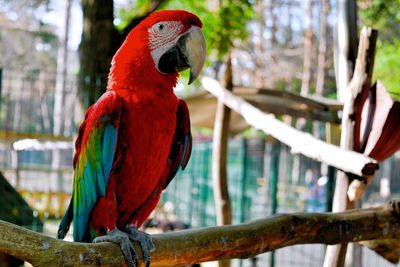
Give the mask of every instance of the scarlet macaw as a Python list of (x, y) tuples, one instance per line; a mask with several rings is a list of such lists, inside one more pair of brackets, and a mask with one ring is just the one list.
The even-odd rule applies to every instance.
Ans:
[(154, 248), (149, 235), (137, 230), (148, 217), (158, 202), (162, 191), (174, 177), (179, 168), (185, 168), (190, 156), (191, 142), (189, 115), (186, 103), (175, 96), (173, 89), (177, 82), (178, 72), (190, 68), (190, 83), (198, 77), (205, 60), (205, 40), (201, 31), (202, 23), (196, 15), (182, 10), (155, 12), (145, 19), (131, 31), (122, 45), (113, 58), (108, 78), (107, 90), (96, 103), (87, 110), (84, 121), (80, 127), (75, 147), (76, 151), (73, 162), (74, 170), (74, 177), (72, 199), (59, 227), (58, 238), (64, 238), (72, 220), (74, 241), (81, 242), (114, 242), (119, 244), (129, 265), (135, 266), (135, 254), (130, 240), (139, 241), (147, 265), (150, 260), (149, 252)]

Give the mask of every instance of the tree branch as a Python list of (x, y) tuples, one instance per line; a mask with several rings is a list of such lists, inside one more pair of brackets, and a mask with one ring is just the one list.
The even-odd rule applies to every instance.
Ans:
[[(396, 201), (380, 207), (375, 208), (354, 210), (334, 214), (324, 213), (301, 213), (277, 215), (245, 224), (206, 228), (152, 235), (156, 250), (151, 254), (153, 267), (162, 266), (178, 266), (191, 263), (230, 258), (247, 258), (262, 253), (287, 246), (298, 244), (314, 243), (335, 244), (343, 242), (355, 242), (376, 239), (392, 239), (400, 237), (400, 202)], [(123, 265), (124, 261), (118, 245), (107, 243), (95, 244), (73, 243), (55, 239), (0, 220), (0, 251), (32, 263), (35, 266), (56, 266), (95, 265), (110, 266)]]

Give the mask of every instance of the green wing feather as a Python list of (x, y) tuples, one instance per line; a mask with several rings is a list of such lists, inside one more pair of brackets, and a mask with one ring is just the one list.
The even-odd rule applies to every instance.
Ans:
[(74, 177), (74, 183), (73, 204), (74, 210), (74, 241), (83, 241), (86, 230), (89, 216), (99, 196), (105, 196), (106, 192), (106, 188), (111, 170), (114, 157), (117, 138), (117, 128), (110, 124), (102, 124), (97, 128), (92, 130), (88, 138), (87, 144), (81, 152), (78, 163), (75, 170)]
[(71, 202), (60, 224), (58, 235), (59, 238), (64, 238), (69, 229), (69, 225), (73, 219), (74, 231), (74, 240), (79, 242), (86, 241), (89, 217), (95, 204), (99, 197), (106, 195), (108, 181), (114, 161), (114, 157), (116, 150), (119, 124), (120, 120), (121, 101), (114, 91), (107, 91), (88, 111), (86, 115), (85, 120), (79, 130), (79, 134), (76, 143), (76, 153), (74, 159), (74, 173), (73, 192)]

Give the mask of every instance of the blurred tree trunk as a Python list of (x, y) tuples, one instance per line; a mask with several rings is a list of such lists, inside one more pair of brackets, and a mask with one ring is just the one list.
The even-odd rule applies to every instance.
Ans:
[(68, 70), (68, 51), (69, 33), (71, 12), (72, 0), (66, 0), (65, 5), (64, 30), (63, 39), (61, 45), (58, 50), (57, 63), (57, 72), (55, 94), (54, 107), (54, 111), (53, 122), (54, 120), (53, 133), (55, 135), (61, 135), (64, 133), (65, 119), (64, 117), (65, 109), (66, 87)]
[[(327, 30), (327, 19), (329, 11), (329, 0), (322, 0), (322, 12), (320, 22), (320, 34), (319, 38), (318, 57), (317, 75), (316, 82), (316, 89), (315, 94), (318, 96), (323, 96), (324, 94), (325, 71), (326, 59), (326, 50), (327, 44), (326, 46)], [(321, 129), (323, 126), (323, 124), (314, 120), (313, 127), (313, 131), (314, 135), (322, 139), (323, 138)]]
[(113, 24), (114, 18), (114, 13), (113, 0), (81, 0), (83, 16), (83, 25), (82, 38), (79, 50), (80, 65), (79, 84), (79, 88), (78, 95), (85, 109), (96, 101), (106, 89), (107, 79), (108, 74), (112, 57), (122, 43), (129, 32), (138, 24), (152, 12), (156, 10), (162, 2), (166, 2), (168, 0), (154, 0), (148, 10), (142, 14), (132, 18), (131, 22), (121, 31), (116, 30)]
[[(285, 37), (286, 41), (285, 42), (287, 47), (290, 49), (294, 47), (293, 42), (293, 33), (292, 22), (293, 18), (292, 9), (293, 8), (292, 1), (288, 1), (287, 4), (287, 10), (288, 22), (287, 26), (285, 30)], [(292, 73), (286, 81), (285, 91), (293, 92), (293, 79), (295, 75)], [(291, 125), (293, 117), (285, 115), (283, 117), (283, 121), (289, 125)]]
[(79, 48), (80, 68), (79, 82), (80, 86), (79, 95), (84, 107), (85, 108), (94, 103), (97, 99), (106, 89), (106, 82), (112, 56), (114, 52), (112, 49), (112, 39), (114, 32), (113, 20), (114, 18), (113, 14), (114, 10), (113, 4), (113, 0), (99, 0), (95, 1), (89, 0), (82, 0), (83, 22), (82, 40)]
[[(311, 75), (312, 45), (313, 35), (312, 22), (313, 18), (312, 14), (313, 2), (312, 0), (307, 0), (306, 12), (305, 17), (306, 24), (305, 28), (306, 28), (304, 35), (304, 46), (303, 69), (303, 77), (302, 77), (300, 93), (302, 96), (306, 96), (309, 94), (310, 86)], [(296, 123), (296, 127), (302, 131), (306, 125), (306, 120), (302, 118), (299, 118)]]
[[(214, 196), (216, 209), (217, 225), (228, 225), (232, 223), (232, 215), (230, 198), (228, 188), (227, 165), (228, 144), (229, 136), (229, 128), (231, 113), (230, 107), (225, 106), (223, 102), (218, 101), (213, 136), (213, 149), (212, 172), (214, 187)], [(233, 88), (232, 58), (230, 52), (228, 52), (225, 74), (225, 86), (230, 92)], [(230, 267), (230, 260), (221, 260), (219, 263), (219, 267)]]
[[(312, 23), (313, 18), (312, 14), (313, 2), (312, 0), (307, 0), (305, 19), (305, 24), (304, 43), (304, 47), (303, 68), (302, 81), (300, 93), (302, 96), (306, 96), (309, 94), (311, 74), (312, 49), (313, 34)], [(305, 129), (306, 124), (306, 120), (303, 118), (299, 118), (296, 123), (296, 127), (301, 130)]]
[(313, 33), (312, 24), (313, 17), (312, 14), (313, 1), (311, 0), (307, 0), (306, 12), (305, 16), (306, 26), (305, 24), (306, 29), (304, 37), (304, 48), (303, 69), (302, 82), (301, 91), (301, 95), (305, 96), (309, 94), (309, 90), (311, 75), (312, 48)]
[(322, 96), (324, 92), (325, 64), (326, 66), (326, 50), (327, 44), (326, 46), (327, 28), (327, 19), (329, 11), (329, 0), (322, 0), (322, 12), (320, 24), (320, 35), (318, 53), (318, 65), (316, 83), (316, 95), (318, 96)]
[[(313, 15), (312, 17), (313, 0), (307, 0), (306, 8), (305, 21), (304, 46), (302, 82), (300, 92), (301, 96), (305, 96), (309, 95), (311, 72), (312, 50), (313, 32), (312, 25)], [(292, 175), (294, 181), (299, 181), (300, 173), (301, 169), (301, 160), (300, 155), (294, 155), (293, 164)], [(296, 124), (296, 128), (301, 129), (299, 130), (304, 130), (306, 126), (306, 122), (307, 122), (305, 118), (297, 118)]]
[(269, 61), (268, 59), (269, 64), (270, 74), (267, 80), (267, 86), (270, 88), (274, 88), (275, 82), (275, 74), (273, 70), (274, 62), (274, 49), (276, 49), (276, 42), (277, 44), (276, 35), (277, 29), (276, 22), (276, 18), (274, 14), (274, 12), (275, 4), (276, 0), (270, 0), (268, 10), (270, 22), (271, 23), (270, 27), (270, 34)]
[(293, 15), (292, 11), (293, 5), (292, 1), (288, 1), (287, 4), (287, 8), (288, 22), (285, 34), (286, 42), (287, 46), (290, 48), (294, 47), (293, 46), (293, 30), (292, 25), (293, 19)]
[(256, 64), (255, 77), (255, 87), (258, 88), (262, 88), (264, 85), (264, 73), (265, 69), (264, 52), (264, 37), (263, 37), (265, 29), (264, 5), (264, 0), (259, 0), (257, 1), (258, 23), (258, 41), (255, 46), (255, 60)]

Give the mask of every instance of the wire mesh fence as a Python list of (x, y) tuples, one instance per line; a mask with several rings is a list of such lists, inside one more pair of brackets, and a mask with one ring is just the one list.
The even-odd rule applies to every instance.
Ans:
[[(0, 107), (0, 130), (21, 133), (48, 134), (52, 134), (54, 126), (54, 112), (55, 98), (57, 83), (56, 74), (42, 70), (25, 70), (22, 66), (21, 69), (13, 69), (5, 68), (1, 70)], [(75, 125), (73, 120), (75, 99), (76, 99), (76, 81), (75, 77), (71, 75), (66, 80), (63, 93), (65, 97), (65, 102), (63, 108), (63, 113), (69, 115), (62, 118), (67, 128), (64, 133), (71, 136), (75, 131)]]
[[(330, 210), (330, 201), (326, 197), (333, 188), (329, 180), (335, 177), (327, 177), (328, 173), (321, 173), (321, 164), (300, 155), (291, 155), (289, 147), (279, 143), (280, 149), (276, 150), (270, 149), (275, 145), (264, 138), (253, 138), (249, 139), (237, 138), (229, 141), (228, 152), (228, 178), (229, 190), (232, 206), (233, 224), (240, 223), (271, 215), (273, 208), (273, 197), (271, 193), (271, 173), (278, 172), (277, 213), (294, 212), (324, 212)], [(180, 173), (171, 183), (162, 196), (162, 202), (172, 204), (174, 214), (181, 220), (193, 227), (212, 226), (216, 224), (213, 188), (211, 173), (212, 141), (207, 138), (197, 138), (193, 147), (192, 157), (186, 170)], [(273, 263), (270, 253), (261, 254), (254, 259), (232, 261), (234, 266), (322, 266), (325, 250), (325, 245), (300, 245), (276, 250)], [(382, 163), (381, 169), (377, 174), (374, 182), (363, 200), (365, 206), (381, 203), (385, 201), (380, 195), (380, 181), (386, 175), (392, 180), (398, 180), (398, 168), (399, 158), (397, 153), (394, 157)], [(363, 248), (363, 266), (394, 266), (368, 249)], [(392, 196), (396, 197), (400, 192), (400, 188), (397, 182), (391, 184)], [(278, 170), (273, 170), (272, 159), (275, 155), (280, 158)]]

